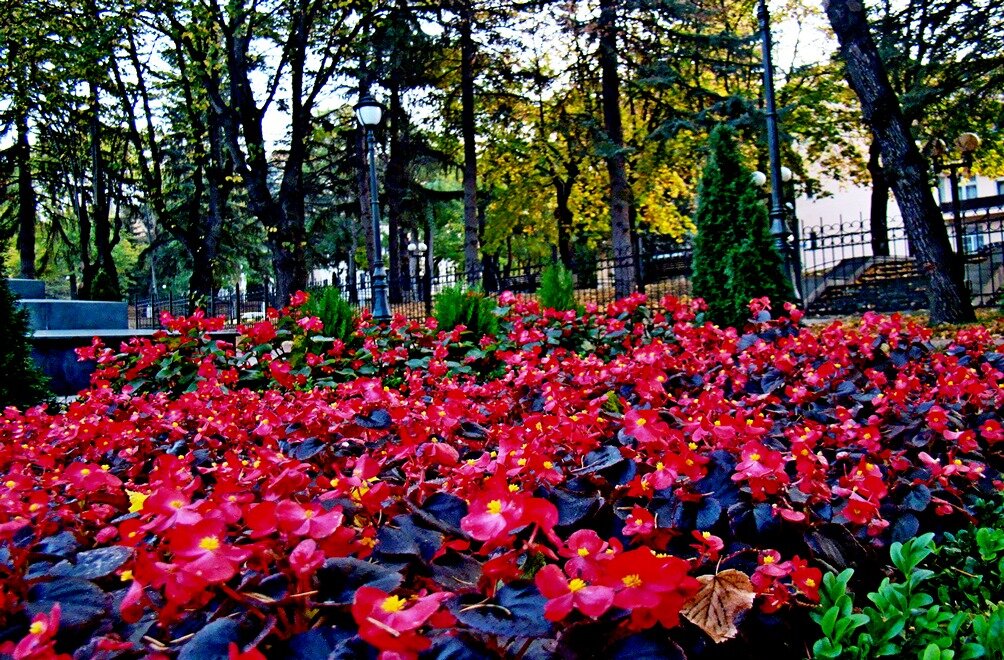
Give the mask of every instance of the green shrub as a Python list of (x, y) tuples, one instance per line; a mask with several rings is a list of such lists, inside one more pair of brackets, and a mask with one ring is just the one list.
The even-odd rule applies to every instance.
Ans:
[(358, 312), (342, 295), (337, 287), (327, 286), (312, 292), (308, 301), (302, 309), (306, 315), (319, 317), (324, 327), (324, 336), (348, 342), (357, 326)]
[(0, 381), (0, 409), (7, 406), (27, 407), (41, 402), (50, 397), (45, 378), (37, 369), (30, 356), (30, 347), (27, 337), (29, 333), (28, 312), (16, 305), (14, 296), (11, 292), (0, 262), (0, 373), (4, 374)]
[(792, 291), (783, 271), (783, 263), (770, 235), (767, 211), (752, 181), (752, 173), (742, 162), (733, 130), (721, 124), (713, 130), (708, 141), (708, 155), (699, 187), (695, 221), (697, 228), (694, 244), (692, 284), (694, 295), (704, 299), (708, 307), (707, 318), (720, 325), (741, 326), (750, 317), (748, 305), (751, 299), (767, 296), (776, 306), (792, 298)]
[(574, 294), (574, 277), (572, 272), (558, 262), (547, 267), (542, 273), (540, 286), (536, 292), (537, 298), (542, 308), (554, 309), (560, 311), (575, 310), (580, 312), (581, 306), (577, 304)]
[[(936, 547), (932, 533), (890, 545), (890, 556), (898, 575), (884, 578), (876, 590), (857, 602), (848, 587), (854, 572), (850, 567), (839, 574), (827, 573), (822, 580), (819, 606), (811, 616), (820, 626), (824, 636), (813, 645), (813, 658), (838, 658), (913, 657), (935, 660), (1004, 657), (1004, 558), (1004, 530), (999, 526), (963, 529), (954, 534), (946, 533), (942, 544)], [(994, 515), (984, 519), (999, 521), (1002, 508), (998, 505)]]
[(488, 335), (498, 335), (499, 319), (495, 312), (497, 306), (494, 299), (478, 289), (469, 289), (462, 284), (445, 288), (435, 297), (433, 315), (440, 329), (450, 330), (459, 325), (465, 326), (467, 330), (477, 337)]

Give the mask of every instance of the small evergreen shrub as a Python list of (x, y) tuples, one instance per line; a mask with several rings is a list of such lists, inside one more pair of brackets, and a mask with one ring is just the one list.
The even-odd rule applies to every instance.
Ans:
[(435, 298), (433, 314), (440, 329), (451, 330), (461, 324), (477, 337), (499, 334), (499, 317), (495, 314), (496, 304), (494, 299), (478, 289), (469, 289), (462, 284), (443, 289)]
[(695, 221), (697, 232), (694, 241), (693, 270), (692, 282), (694, 295), (704, 299), (708, 306), (707, 319), (720, 325), (741, 327), (749, 316), (749, 301), (755, 298), (769, 297), (775, 309), (792, 297), (791, 287), (784, 274), (782, 258), (776, 251), (770, 232), (766, 208), (752, 182), (752, 172), (742, 163), (734, 131), (724, 124), (713, 129), (708, 141), (708, 155), (699, 188)]
[(542, 273), (540, 286), (536, 292), (537, 298), (542, 308), (554, 309), (560, 311), (574, 310), (578, 311), (582, 308), (577, 302), (574, 295), (574, 277), (572, 272), (560, 263), (554, 263), (546, 268)]
[(28, 312), (16, 305), (16, 299), (10, 289), (0, 262), (0, 375), (0, 409), (9, 406), (24, 408), (41, 402), (50, 396), (44, 376), (40, 373), (30, 357), (30, 347), (27, 337), (29, 333)]
[(356, 329), (358, 317), (358, 311), (342, 296), (338, 287), (328, 286), (311, 293), (310, 297), (301, 310), (307, 315), (318, 317), (323, 325), (323, 335), (347, 342)]

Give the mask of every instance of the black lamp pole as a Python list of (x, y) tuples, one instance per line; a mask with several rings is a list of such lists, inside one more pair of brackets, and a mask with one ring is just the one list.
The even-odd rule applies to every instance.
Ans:
[(378, 186), (375, 159), (375, 146), (374, 127), (379, 124), (384, 108), (370, 96), (366, 94), (355, 107), (357, 118), (366, 131), (366, 137), (368, 152), (371, 213), (374, 241), (374, 263), (372, 269), (372, 280), (373, 298), (371, 308), (374, 319), (378, 322), (389, 321), (391, 317), (388, 299), (388, 287), (383, 259), (379, 209)]
[(782, 258), (786, 277), (791, 283), (797, 300), (802, 299), (793, 267), (787, 239), (788, 234), (784, 219), (783, 194), (780, 154), (771, 50), (771, 37), (768, 11), (765, 0), (759, 0), (757, 12), (762, 43), (762, 54), (767, 133), (770, 166), (771, 196), (769, 214), (771, 225), (771, 233), (774, 238), (776, 248)]

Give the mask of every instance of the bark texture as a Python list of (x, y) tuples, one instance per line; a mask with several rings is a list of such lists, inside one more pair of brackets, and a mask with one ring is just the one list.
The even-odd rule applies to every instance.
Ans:
[(931, 324), (974, 321), (975, 316), (964, 280), (962, 263), (951, 250), (945, 223), (929, 189), (927, 165), (913, 139), (869, 29), (863, 4), (858, 0), (824, 0), (824, 6), (831, 25), (838, 39), (849, 82), (860, 101), (863, 117), (879, 147), (886, 178), (900, 208), (912, 251), (920, 269), (928, 278)]
[(611, 244), (614, 259), (615, 293), (617, 297), (625, 297), (634, 291), (636, 286), (632, 244), (630, 216), (631, 192), (627, 176), (620, 103), (620, 80), (618, 66), (618, 38), (617, 0), (600, 0), (599, 34), (600, 42), (599, 54), (602, 82), (602, 105), (608, 153), (606, 161), (610, 184), (609, 200), (611, 224)]

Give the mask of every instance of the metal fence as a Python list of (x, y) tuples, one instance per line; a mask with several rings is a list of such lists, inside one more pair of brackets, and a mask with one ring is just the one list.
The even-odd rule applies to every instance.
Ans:
[[(910, 250), (902, 218), (890, 217), (884, 234), (874, 232), (868, 219), (806, 227), (802, 230), (799, 245), (803, 274), (804, 304), (810, 313), (818, 315), (859, 313), (868, 310), (887, 312), (924, 309), (927, 305), (926, 280)], [(1001, 304), (1004, 291), (1004, 206), (972, 206), (961, 215), (961, 242), (951, 217), (946, 214), (946, 225), (951, 245), (958, 251), (960, 241), (965, 265), (965, 278), (974, 307), (989, 307)]]
[[(801, 265), (804, 307), (810, 315), (843, 315), (872, 310), (886, 312), (924, 309), (927, 305), (926, 282), (911, 253), (901, 218), (890, 217), (884, 235), (874, 235), (868, 219), (803, 227), (797, 245)], [(601, 257), (569, 264), (574, 276), (576, 299), (582, 304), (607, 304), (616, 298), (615, 275), (618, 268), (629, 269), (639, 289), (656, 300), (666, 294), (689, 295), (692, 254), (689, 244), (642, 243), (636, 251), (638, 258)], [(431, 315), (435, 298), (445, 288), (479, 281), (486, 292), (535, 293), (549, 261), (494, 265), (488, 262), (480, 272), (470, 275), (459, 267), (441, 262), (432, 273), (414, 270), (389, 281), (389, 295), (392, 312), (418, 321)], [(1000, 305), (1004, 294), (1004, 206), (964, 209), (962, 222), (966, 280), (976, 307)], [(225, 317), (229, 326), (263, 319), (267, 308), (276, 305), (274, 293), (261, 287), (222, 293), (207, 305), (209, 314)], [(135, 328), (157, 328), (162, 310), (177, 315), (189, 312), (187, 300), (169, 295), (154, 298), (130, 299), (130, 323)], [(372, 301), (372, 287), (367, 273), (360, 273), (355, 284), (344, 279), (312, 282), (313, 286), (335, 285), (351, 303), (368, 308)], [(957, 245), (953, 223), (946, 222), (951, 245)]]

